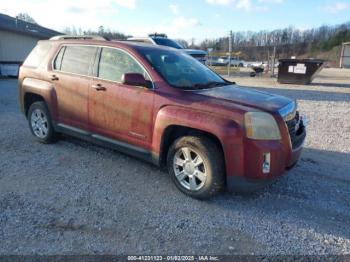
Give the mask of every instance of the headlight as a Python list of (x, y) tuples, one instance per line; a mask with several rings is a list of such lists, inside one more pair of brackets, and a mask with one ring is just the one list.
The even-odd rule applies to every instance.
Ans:
[(260, 140), (277, 140), (281, 139), (280, 131), (278, 126), (273, 116), (267, 113), (261, 112), (249, 112), (244, 115), (244, 120), (246, 135), (248, 138)]

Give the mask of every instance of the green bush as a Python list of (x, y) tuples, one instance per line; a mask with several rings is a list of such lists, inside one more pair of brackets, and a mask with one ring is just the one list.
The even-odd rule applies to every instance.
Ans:
[(312, 52), (319, 51), (328, 51), (335, 47), (340, 45), (344, 42), (350, 42), (350, 30), (348, 29), (340, 31), (339, 32), (329, 39), (328, 40), (317, 43), (318, 42), (313, 42), (311, 46), (311, 50)]

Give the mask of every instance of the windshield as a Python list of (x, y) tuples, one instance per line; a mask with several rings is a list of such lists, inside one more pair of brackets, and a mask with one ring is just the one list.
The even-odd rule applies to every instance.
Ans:
[(153, 40), (157, 43), (155, 44), (171, 47), (178, 49), (183, 49), (183, 47), (181, 45), (174, 41), (170, 39), (166, 38), (153, 38)]
[(154, 49), (141, 49), (139, 51), (149, 62), (156, 71), (173, 87), (184, 89), (202, 89), (231, 84), (223, 79), (204, 65), (185, 53), (177, 51)]

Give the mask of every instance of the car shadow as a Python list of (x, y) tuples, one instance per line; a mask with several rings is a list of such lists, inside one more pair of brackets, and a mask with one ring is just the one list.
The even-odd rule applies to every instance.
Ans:
[[(273, 184), (261, 190), (247, 194), (240, 194), (229, 192), (224, 192), (211, 199), (204, 201), (199, 201), (182, 195), (172, 184), (164, 168), (156, 172), (159, 168), (141, 160), (125, 155), (113, 150), (68, 136), (63, 136), (62, 140), (74, 145), (102, 155), (106, 158), (110, 158), (117, 163), (121, 156), (132, 166), (137, 165), (144, 169), (153, 170), (147, 177), (140, 176), (139, 179), (144, 179), (145, 181), (157, 179), (159, 183), (159, 189), (165, 190), (157, 192), (161, 195), (165, 192), (195, 205), (212, 206), (230, 212), (244, 214), (245, 219), (251, 219), (249, 215), (258, 215), (266, 224), (276, 220), (276, 227), (283, 226), (280, 222), (299, 229), (313, 230), (321, 234), (329, 234), (340, 237), (350, 238), (350, 229), (348, 225), (350, 221), (350, 154), (309, 148), (304, 148), (301, 158), (296, 166)], [(164, 173), (164, 177), (157, 177)], [(283, 217), (283, 221), (276, 219)]]
[(275, 183), (259, 191), (249, 194), (238, 194), (226, 192), (226, 193), (213, 199), (210, 204), (229, 210), (235, 211), (243, 209), (248, 210), (253, 210), (269, 221), (275, 221), (277, 214), (286, 219), (283, 223), (300, 228), (310, 229), (323, 234), (329, 234), (341, 237), (350, 238), (350, 229), (348, 226), (350, 222), (350, 153), (335, 152), (308, 148), (304, 148), (303, 154), (296, 167), (289, 172)]

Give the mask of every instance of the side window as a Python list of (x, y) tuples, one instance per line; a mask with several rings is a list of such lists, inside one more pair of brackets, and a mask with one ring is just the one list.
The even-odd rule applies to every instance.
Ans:
[(99, 64), (98, 73), (98, 77), (103, 79), (112, 81), (121, 82), (122, 75), (126, 73), (139, 73), (145, 76), (146, 80), (150, 80), (147, 74), (143, 68), (135, 61), (136, 60), (126, 53), (120, 50), (109, 48), (102, 48)]
[(51, 44), (47, 43), (40, 43), (34, 48), (24, 62), (23, 66), (35, 67), (39, 67), (40, 65), (46, 57), (49, 52), (51, 49)]
[(55, 70), (61, 70), (61, 65), (63, 56), (65, 49), (65, 47), (62, 47), (59, 52), (54, 61), (54, 65), (53, 66)]
[(66, 72), (83, 75), (89, 75), (89, 70), (90, 66), (94, 59), (94, 58), (97, 48), (92, 46), (66, 46), (65, 49), (60, 67), (60, 71)]

